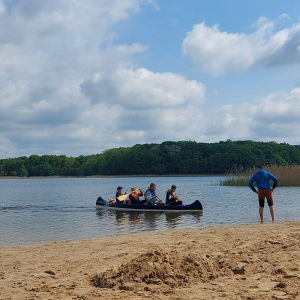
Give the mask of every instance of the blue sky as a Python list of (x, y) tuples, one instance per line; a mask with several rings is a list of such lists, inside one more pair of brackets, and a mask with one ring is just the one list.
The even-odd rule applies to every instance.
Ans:
[(200, 142), (217, 142), (221, 140), (245, 140), (286, 142), (299, 145), (300, 121), (300, 1), (252, 1), (106, 0), (0, 0), (0, 158), (37, 154), (50, 154), (74, 156), (100, 153), (104, 150), (116, 147), (128, 147), (138, 143), (160, 143), (164, 141), (193, 140)]

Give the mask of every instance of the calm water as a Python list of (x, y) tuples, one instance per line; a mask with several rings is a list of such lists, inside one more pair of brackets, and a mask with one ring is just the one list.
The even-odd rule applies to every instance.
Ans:
[[(255, 194), (248, 187), (225, 187), (217, 185), (221, 177), (135, 177), (131, 178), (74, 178), (52, 179), (8, 179), (0, 180), (0, 206), (4, 209), (0, 210), (0, 247), (46, 242), (85, 239), (89, 238), (135, 232), (190, 228), (199, 228), (214, 225), (246, 224), (259, 222), (258, 205)], [(201, 201), (204, 209), (203, 214), (195, 213), (179, 213), (147, 212), (131, 213), (95, 210), (95, 202), (98, 196), (105, 198), (114, 197), (116, 187), (121, 184), (128, 193), (131, 186), (141, 187), (145, 191), (151, 182), (155, 182), (157, 186), (157, 194), (163, 199), (167, 189), (173, 184), (177, 184), (177, 195), (186, 203), (190, 203), (197, 199)], [(278, 188), (274, 191), (275, 211), (277, 221), (298, 220), (298, 214), (300, 206), (299, 196), (300, 188)], [(267, 205), (265, 211), (265, 221), (270, 223), (270, 215)]]

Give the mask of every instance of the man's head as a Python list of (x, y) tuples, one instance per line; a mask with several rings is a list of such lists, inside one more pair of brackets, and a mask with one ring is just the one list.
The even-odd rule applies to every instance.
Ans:
[(138, 190), (136, 188), (136, 187), (131, 187), (131, 192)]
[(119, 186), (117, 189), (117, 191), (122, 191), (123, 187)]
[(150, 189), (154, 191), (156, 190), (156, 184), (152, 183), (150, 185)]
[(259, 164), (257, 167), (260, 169), (263, 169), (263, 164)]
[(172, 191), (175, 191), (177, 187), (175, 186), (177, 185), (172, 185), (171, 188)]

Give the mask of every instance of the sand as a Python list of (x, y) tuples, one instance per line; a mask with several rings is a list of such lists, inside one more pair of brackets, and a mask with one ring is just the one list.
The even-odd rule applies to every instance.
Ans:
[(0, 248), (0, 299), (25, 299), (29, 300), (40, 299), (168, 299), (176, 300), (207, 299), (300, 299), (300, 221), (279, 223), (235, 226), (221, 226), (192, 230), (177, 230), (105, 237), (87, 240), (59, 242), (26, 246)]

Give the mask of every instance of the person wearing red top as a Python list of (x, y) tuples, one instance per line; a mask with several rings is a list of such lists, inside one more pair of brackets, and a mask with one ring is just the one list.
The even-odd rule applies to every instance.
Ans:
[(140, 200), (139, 201), (139, 197), (144, 195), (142, 190), (140, 188), (136, 189), (136, 187), (132, 187), (131, 189), (131, 193), (129, 195), (129, 199), (128, 204), (139, 204)]

